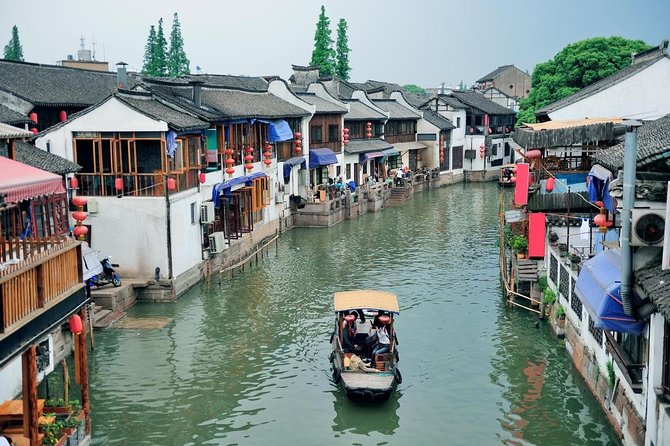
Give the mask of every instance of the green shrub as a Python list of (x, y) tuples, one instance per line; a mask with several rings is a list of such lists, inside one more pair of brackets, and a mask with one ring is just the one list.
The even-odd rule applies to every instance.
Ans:
[(564, 317), (565, 315), (565, 310), (563, 306), (559, 304), (559, 305), (556, 312), (556, 317), (559, 318)]
[(553, 304), (556, 300), (556, 295), (554, 291), (550, 288), (548, 287), (544, 290), (543, 295), (544, 293), (543, 302), (544, 304), (549, 305)]
[(537, 285), (540, 292), (541, 293), (543, 293), (546, 288), (548, 287), (547, 276), (545, 275), (541, 276), (538, 279)]
[(613, 364), (611, 360), (606, 363), (608, 378), (608, 382), (610, 387), (613, 387), (615, 383), (615, 374)]
[(526, 252), (528, 245), (528, 241), (526, 237), (521, 235), (517, 236), (513, 236), (511, 240), (510, 241), (510, 245), (512, 249), (516, 252)]

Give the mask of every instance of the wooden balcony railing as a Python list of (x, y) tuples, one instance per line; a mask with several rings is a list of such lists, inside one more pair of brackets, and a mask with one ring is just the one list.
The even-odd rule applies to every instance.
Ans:
[[(198, 168), (188, 168), (179, 173), (165, 174), (161, 172), (149, 173), (128, 173), (120, 174), (98, 173), (78, 173), (80, 184), (79, 194), (85, 196), (115, 196), (119, 195), (148, 197), (155, 196), (163, 196), (167, 187), (167, 178), (175, 179), (175, 190), (167, 192), (171, 194), (198, 186)], [(121, 190), (117, 189), (117, 180), (120, 180)]]
[(31, 320), (31, 314), (36, 313), (43, 308), (48, 307), (67, 297), (82, 287), (80, 242), (70, 238), (28, 238), (21, 240), (17, 238), (5, 239), (0, 237), (0, 333), (6, 333), (23, 325)]

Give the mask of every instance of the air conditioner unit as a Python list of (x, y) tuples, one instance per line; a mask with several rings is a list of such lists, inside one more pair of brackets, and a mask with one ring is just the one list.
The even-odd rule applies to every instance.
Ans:
[(224, 232), (214, 232), (209, 235), (209, 249), (210, 253), (220, 253), (224, 250), (225, 242)]
[(656, 246), (660, 247), (663, 245), (665, 222), (665, 209), (637, 208), (633, 208), (632, 213), (631, 246)]
[(215, 212), (214, 203), (210, 201), (211, 202), (205, 202), (201, 204), (201, 209), (200, 218), (201, 224), (208, 224), (214, 222), (215, 218)]
[(283, 203), (284, 201), (284, 194), (283, 192), (279, 192), (275, 194), (275, 202), (276, 204)]

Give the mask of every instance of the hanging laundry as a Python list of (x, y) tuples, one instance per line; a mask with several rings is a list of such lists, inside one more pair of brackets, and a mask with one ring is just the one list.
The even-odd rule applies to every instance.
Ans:
[(177, 147), (177, 144), (176, 139), (177, 133), (173, 130), (169, 130), (171, 131), (168, 131), (166, 136), (167, 142), (166, 152), (167, 154), (170, 158), (174, 158)]
[(587, 176), (587, 186), (589, 195), (589, 199), (591, 202), (602, 201), (604, 207), (610, 212), (615, 212), (614, 198), (610, 195), (609, 186), (613, 178), (610, 171), (599, 165), (594, 165)]
[(585, 218), (583, 218), (581, 223), (580, 230), (580, 239), (583, 240), (588, 240), (590, 231), (589, 220)]

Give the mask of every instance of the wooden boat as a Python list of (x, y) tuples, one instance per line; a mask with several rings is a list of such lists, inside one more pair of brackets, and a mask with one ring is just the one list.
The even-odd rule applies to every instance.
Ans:
[(516, 164), (508, 164), (500, 166), (499, 175), (498, 183), (500, 187), (511, 187), (515, 186), (515, 182), (512, 181), (512, 177), (516, 175), (512, 170), (516, 167)]
[[(396, 295), (392, 293), (372, 290), (354, 290), (334, 293), (335, 326), (331, 336), (332, 352), (330, 357), (333, 381), (344, 389), (348, 397), (354, 399), (377, 400), (386, 400), (403, 378), (397, 365), (399, 358), (397, 346), (397, 337), (394, 325), (394, 316), (400, 312)], [(388, 353), (378, 355), (374, 358), (369, 358), (370, 351), (364, 346), (372, 325), (384, 326), (389, 336), (390, 344)], [(348, 324), (356, 324), (356, 334), (351, 341), (361, 347), (353, 351), (347, 347), (344, 330), (348, 330)], [(370, 365), (360, 360), (374, 362), (374, 370)]]

